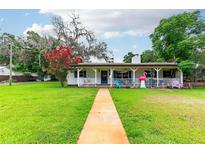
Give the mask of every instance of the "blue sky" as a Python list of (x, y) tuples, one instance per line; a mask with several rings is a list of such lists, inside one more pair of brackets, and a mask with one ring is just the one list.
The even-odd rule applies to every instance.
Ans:
[(35, 23), (42, 24), (48, 24), (49, 20), (49, 15), (45, 14), (39, 14), (39, 10), (20, 10), (16, 9), (10, 10), (2, 10), (1, 8), (0, 13), (0, 21), (1, 19), (0, 26), (1, 32), (7, 32), (12, 33), (18, 35), (22, 35), (26, 28), (30, 26)]
[[(160, 20), (185, 11), (192, 11), (190, 10), (76, 10), (79, 14), (83, 22), (90, 30), (94, 31), (98, 39), (107, 43), (110, 50), (113, 50), (115, 58), (115, 61), (120, 62), (122, 58), (127, 52), (132, 51), (135, 53), (140, 53), (147, 49), (151, 49), (151, 41), (148, 36), (153, 32), (154, 28), (158, 25)], [(51, 15), (60, 15), (65, 21), (68, 17), (68, 14), (70, 14), (71, 10), (32, 10), (27, 9), (23, 10), (0, 10), (0, 26), (1, 32), (8, 32), (17, 35), (22, 35), (28, 30), (33, 30), (44, 35), (54, 35), (50, 21)], [(205, 11), (202, 9), (201, 14), (202, 18), (205, 18)]]

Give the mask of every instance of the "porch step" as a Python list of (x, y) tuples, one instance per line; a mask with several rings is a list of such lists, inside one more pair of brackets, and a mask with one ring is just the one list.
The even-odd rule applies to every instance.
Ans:
[(101, 85), (97, 85), (97, 87), (102, 88), (109, 88), (111, 86), (108, 84), (99, 84)]

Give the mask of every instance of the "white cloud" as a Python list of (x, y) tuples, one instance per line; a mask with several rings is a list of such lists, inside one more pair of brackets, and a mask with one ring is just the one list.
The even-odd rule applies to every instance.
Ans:
[(133, 47), (132, 48), (136, 50), (137, 49), (137, 45), (135, 44), (131, 46)]
[(111, 50), (115, 53), (119, 52), (120, 51), (116, 48), (114, 48)]
[(107, 62), (103, 59), (99, 59), (97, 58), (92, 56), (90, 59), (91, 62), (94, 63), (104, 63)]
[(141, 30), (142, 31), (136, 30), (127, 30), (129, 31), (118, 32), (120, 31), (109, 32), (105, 32), (103, 35), (103, 37), (107, 39), (119, 37), (130, 36), (146, 36), (150, 34), (149, 31), (145, 31)]
[(114, 62), (117, 63), (121, 63), (122, 62), (122, 58), (120, 57), (118, 57), (118, 56), (120, 52), (117, 48), (114, 48), (112, 49), (114, 57)]
[(109, 39), (110, 38), (119, 37), (123, 35), (119, 32), (106, 32), (103, 34), (105, 38)]
[[(117, 55), (118, 53), (119, 55), (119, 50), (116, 48), (112, 48), (114, 49), (110, 49), (113, 51), (114, 57), (114, 62), (120, 62), (121, 63), (122, 62), (122, 58), (118, 58)], [(96, 63), (103, 63), (107, 62), (103, 59), (99, 59), (95, 57), (91, 56), (91, 60), (90, 58), (91, 62)], [(112, 57), (112, 56), (111, 55), (111, 57)]]
[(44, 36), (55, 36), (55, 33), (53, 29), (53, 26), (48, 24), (49, 25), (45, 25), (33, 24), (32, 26), (27, 28), (23, 33), (25, 36), (28, 31), (33, 31), (38, 33), (39, 35)]
[(117, 63), (122, 63), (123, 59), (123, 58), (114, 57), (114, 62)]
[[(154, 29), (159, 23), (159, 22), (162, 18), (166, 18), (176, 14), (184, 12), (186, 10), (76, 10), (80, 15), (82, 21), (87, 27), (93, 31), (98, 35), (108, 39), (116, 37), (131, 36), (146, 36), (152, 33)], [(40, 10), (39, 13), (46, 13), (56, 15), (60, 15), (64, 20), (68, 20), (68, 16), (73, 10)]]

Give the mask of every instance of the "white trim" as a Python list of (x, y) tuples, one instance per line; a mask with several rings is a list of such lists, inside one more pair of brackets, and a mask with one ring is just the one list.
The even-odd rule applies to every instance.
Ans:
[(81, 70), (83, 69), (81, 68), (82, 69), (78, 68), (77, 71), (77, 83), (79, 88), (80, 84), (80, 79), (79, 75)]
[(180, 73), (180, 82), (182, 88), (183, 86), (183, 71), (182, 70), (178, 68), (178, 69)]
[(95, 67), (93, 70), (95, 74), (95, 86), (97, 86), (97, 69)]
[(136, 71), (139, 69), (137, 68), (131, 68), (131, 69), (133, 73), (132, 77), (133, 79), (134, 86), (135, 86), (136, 78)]
[(159, 70), (160, 72), (161, 68), (154, 68), (154, 69), (157, 73), (157, 87), (159, 87)]
[(114, 68), (113, 70), (111, 67), (110, 72), (110, 87), (112, 87), (112, 83), (113, 73)]

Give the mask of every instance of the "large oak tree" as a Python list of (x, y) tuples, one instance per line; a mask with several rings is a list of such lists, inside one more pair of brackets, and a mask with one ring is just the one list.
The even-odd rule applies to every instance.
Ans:
[(164, 61), (173, 62), (180, 62), (186, 60), (193, 60), (193, 59), (195, 52), (201, 52), (202, 50), (205, 46), (204, 40), (205, 36), (205, 24), (201, 17), (200, 18), (200, 13), (199, 11), (195, 11), (193, 12), (187, 12), (173, 16), (169, 18), (161, 20), (159, 25), (155, 28), (154, 33), (150, 36), (152, 40), (154, 50), (158, 52), (159, 57), (164, 59)]
[(54, 29), (58, 39), (59, 40), (67, 46), (71, 47), (71, 48), (75, 54), (81, 56), (82, 58), (85, 62), (89, 62), (91, 57), (95, 57), (99, 59), (103, 59), (108, 62), (110, 61), (110, 56), (108, 56), (112, 53), (107, 49), (107, 44), (104, 42), (98, 42), (93, 32), (89, 30), (84, 25), (81, 21), (79, 15), (75, 13), (72, 13), (71, 15), (67, 17), (67, 20), (63, 20), (61, 16), (54, 16), (52, 19), (52, 24), (54, 27)]

